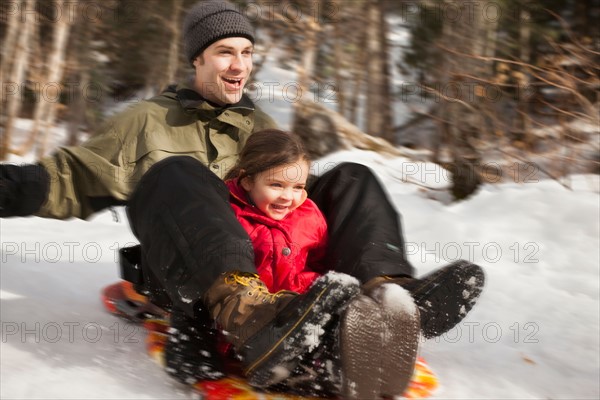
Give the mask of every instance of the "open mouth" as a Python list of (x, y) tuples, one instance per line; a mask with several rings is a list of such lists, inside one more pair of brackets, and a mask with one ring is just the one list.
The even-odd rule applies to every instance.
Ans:
[(288, 209), (288, 206), (284, 206), (280, 205), (272, 204), (271, 207), (273, 210), (278, 211), (284, 211)]
[(243, 78), (229, 78), (221, 77), (224, 82), (227, 89), (232, 90), (240, 90), (242, 87)]

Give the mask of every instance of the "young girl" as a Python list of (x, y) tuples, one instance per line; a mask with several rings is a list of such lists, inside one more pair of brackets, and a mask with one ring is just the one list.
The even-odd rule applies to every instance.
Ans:
[[(292, 133), (276, 130), (263, 130), (250, 136), (241, 153), (238, 163), (226, 177), (226, 184), (230, 191), (230, 203), (238, 220), (250, 237), (254, 251), (255, 265), (260, 279), (272, 293), (287, 290), (300, 293), (306, 292), (314, 281), (332, 267), (325, 260), (327, 241), (327, 224), (324, 216), (314, 202), (307, 198), (306, 186), (310, 167), (309, 158), (299, 138)], [(327, 397), (340, 394), (346, 398), (387, 398), (402, 394), (413, 372), (419, 339), (419, 321), (416, 305), (407, 311), (402, 310), (394, 314), (381, 312), (378, 302), (389, 302), (394, 310), (399, 307), (396, 301), (398, 291), (410, 298), (402, 288), (385, 286), (373, 292), (378, 301), (358, 294), (341, 313), (327, 316), (331, 319), (309, 352), (303, 354), (297, 366), (287, 371), (287, 376), (281, 383), (286, 390), (305, 396)], [(312, 341), (316, 335), (310, 333), (308, 341)], [(378, 334), (389, 339), (377, 339)], [(413, 305), (408, 299), (405, 304)]]
[(237, 218), (249, 235), (253, 245), (256, 267), (261, 279), (272, 293), (285, 290), (303, 293), (309, 288), (313, 281), (325, 272), (320, 262), (324, 254), (327, 241), (327, 226), (324, 216), (313, 201), (307, 198), (306, 185), (309, 173), (310, 163), (309, 158), (299, 138), (291, 133), (271, 129), (258, 132), (250, 136), (240, 155), (239, 163), (226, 175), (226, 183), (230, 190), (230, 202)]

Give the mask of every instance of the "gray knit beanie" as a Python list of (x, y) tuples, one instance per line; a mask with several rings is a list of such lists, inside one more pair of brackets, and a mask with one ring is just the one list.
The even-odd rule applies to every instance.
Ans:
[(245, 16), (230, 3), (223, 1), (204, 1), (198, 3), (191, 8), (184, 19), (183, 28), (183, 33), (184, 49), (187, 59), (191, 62), (207, 47), (219, 40), (230, 37), (244, 37), (248, 39), (253, 43), (255, 42), (253, 27)]

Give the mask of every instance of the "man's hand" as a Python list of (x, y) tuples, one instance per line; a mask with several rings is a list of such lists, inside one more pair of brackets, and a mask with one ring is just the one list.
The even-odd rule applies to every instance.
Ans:
[(6, 217), (5, 213), (11, 202), (12, 197), (14, 197), (10, 195), (15, 191), (11, 188), (12, 184), (7, 180), (0, 176), (0, 217)]
[(16, 216), (25, 216), (34, 214), (38, 211), (47, 198), (49, 188), (50, 178), (48, 173), (45, 168), (38, 164), (20, 166), (8, 164), (0, 164), (0, 218)]
[(0, 217), (4, 217), (11, 216), (9, 212), (11, 208), (11, 204), (14, 203), (16, 190), (14, 182), (9, 178), (12, 174), (11, 171), (14, 166), (3, 164), (0, 167)]

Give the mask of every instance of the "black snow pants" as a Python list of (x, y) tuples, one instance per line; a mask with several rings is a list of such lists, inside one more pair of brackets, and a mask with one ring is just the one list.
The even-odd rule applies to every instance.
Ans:
[[(177, 307), (193, 318), (198, 311), (202, 296), (220, 274), (229, 271), (256, 272), (252, 244), (247, 234), (238, 222), (229, 204), (229, 192), (225, 184), (200, 162), (190, 157), (171, 157), (155, 164), (141, 179), (129, 201), (127, 210), (131, 228), (141, 244), (144, 286), (152, 302), (167, 308)], [(355, 276), (363, 283), (378, 275), (413, 276), (413, 270), (406, 257), (399, 218), (380, 184), (369, 168), (358, 164), (346, 163), (337, 166), (320, 177), (309, 187), (309, 195), (326, 215), (330, 238), (327, 260), (332, 270)]]

